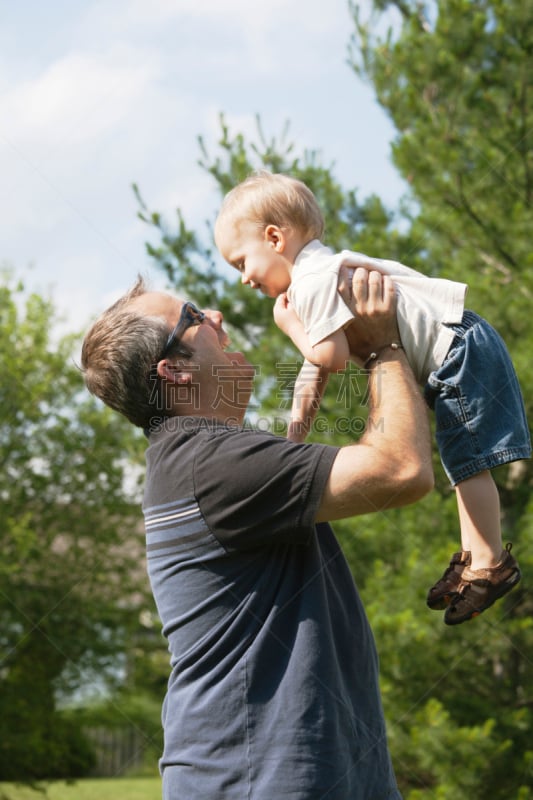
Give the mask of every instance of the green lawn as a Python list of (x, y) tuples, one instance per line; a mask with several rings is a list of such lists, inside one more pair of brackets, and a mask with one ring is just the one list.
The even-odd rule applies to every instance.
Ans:
[(0, 783), (0, 800), (161, 800), (161, 780), (159, 776), (147, 778), (85, 779), (70, 784), (60, 781), (41, 785), (47, 789), (46, 793), (33, 790), (13, 784)]

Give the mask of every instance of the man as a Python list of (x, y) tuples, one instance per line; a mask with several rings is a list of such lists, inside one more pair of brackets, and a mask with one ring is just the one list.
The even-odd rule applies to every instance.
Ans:
[(163, 710), (164, 750), (161, 762), (164, 800), (375, 800), (400, 798), (389, 757), (378, 683), (377, 657), (372, 634), (350, 572), (328, 522), (416, 501), (433, 486), (427, 414), (397, 336), (394, 289), (389, 278), (358, 268), (350, 281), (344, 273), (339, 290), (357, 315), (361, 341), (360, 357), (370, 365), (370, 425), (359, 443), (340, 448), (318, 444), (299, 444), (242, 426), (255, 372), (241, 353), (229, 352), (220, 312), (202, 311), (167, 294), (147, 291), (142, 281), (98, 320), (85, 338), (81, 359), (88, 388), (147, 432), (148, 442), (144, 505), (149, 576), (171, 655), (171, 673)]

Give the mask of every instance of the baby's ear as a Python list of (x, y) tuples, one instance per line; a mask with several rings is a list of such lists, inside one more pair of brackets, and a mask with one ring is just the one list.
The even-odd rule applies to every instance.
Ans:
[(266, 226), (264, 234), (266, 240), (277, 252), (281, 252), (285, 249), (286, 239), (284, 231), (279, 226), (272, 224)]

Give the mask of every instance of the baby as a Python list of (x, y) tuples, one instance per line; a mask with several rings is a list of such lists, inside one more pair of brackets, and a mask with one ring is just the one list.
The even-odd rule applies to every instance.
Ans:
[[(392, 276), (397, 294), (397, 315), (401, 341), (384, 343), (382, 349), (403, 347), (415, 375), (436, 418), (436, 439), (443, 466), (456, 492), (461, 533), (461, 551), (455, 553), (443, 575), (428, 592), (427, 603), (431, 609), (445, 609), (444, 622), (449, 625), (459, 624), (478, 615), (517, 584), (522, 576), (509, 544), (503, 550), (498, 491), (490, 470), (496, 466), (531, 456), (531, 442), (519, 383), (506, 347), (498, 333), (483, 319), (463, 306), (467, 285), (426, 276), (398, 262), (371, 258), (356, 252), (344, 251), (336, 255), (321, 243), (325, 222), (315, 197), (305, 184), (288, 176), (263, 171), (249, 177), (226, 195), (215, 225), (215, 242), (224, 259), (241, 273), (241, 281), (275, 299), (274, 320), (306, 357), (296, 385), (288, 434), (293, 441), (303, 441), (313, 421), (330, 372), (342, 369), (353, 355), (352, 314), (337, 290), (340, 266), (362, 267)], [(364, 366), (379, 358), (380, 350), (369, 354)]]

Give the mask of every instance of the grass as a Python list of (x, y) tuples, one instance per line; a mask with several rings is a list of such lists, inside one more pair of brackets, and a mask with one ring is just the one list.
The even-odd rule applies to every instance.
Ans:
[(0, 783), (0, 800), (161, 800), (161, 781), (160, 776), (155, 777), (100, 779), (83, 779), (70, 784), (60, 781), (40, 784), (41, 788), (47, 792), (34, 790), (28, 787), (15, 784)]

